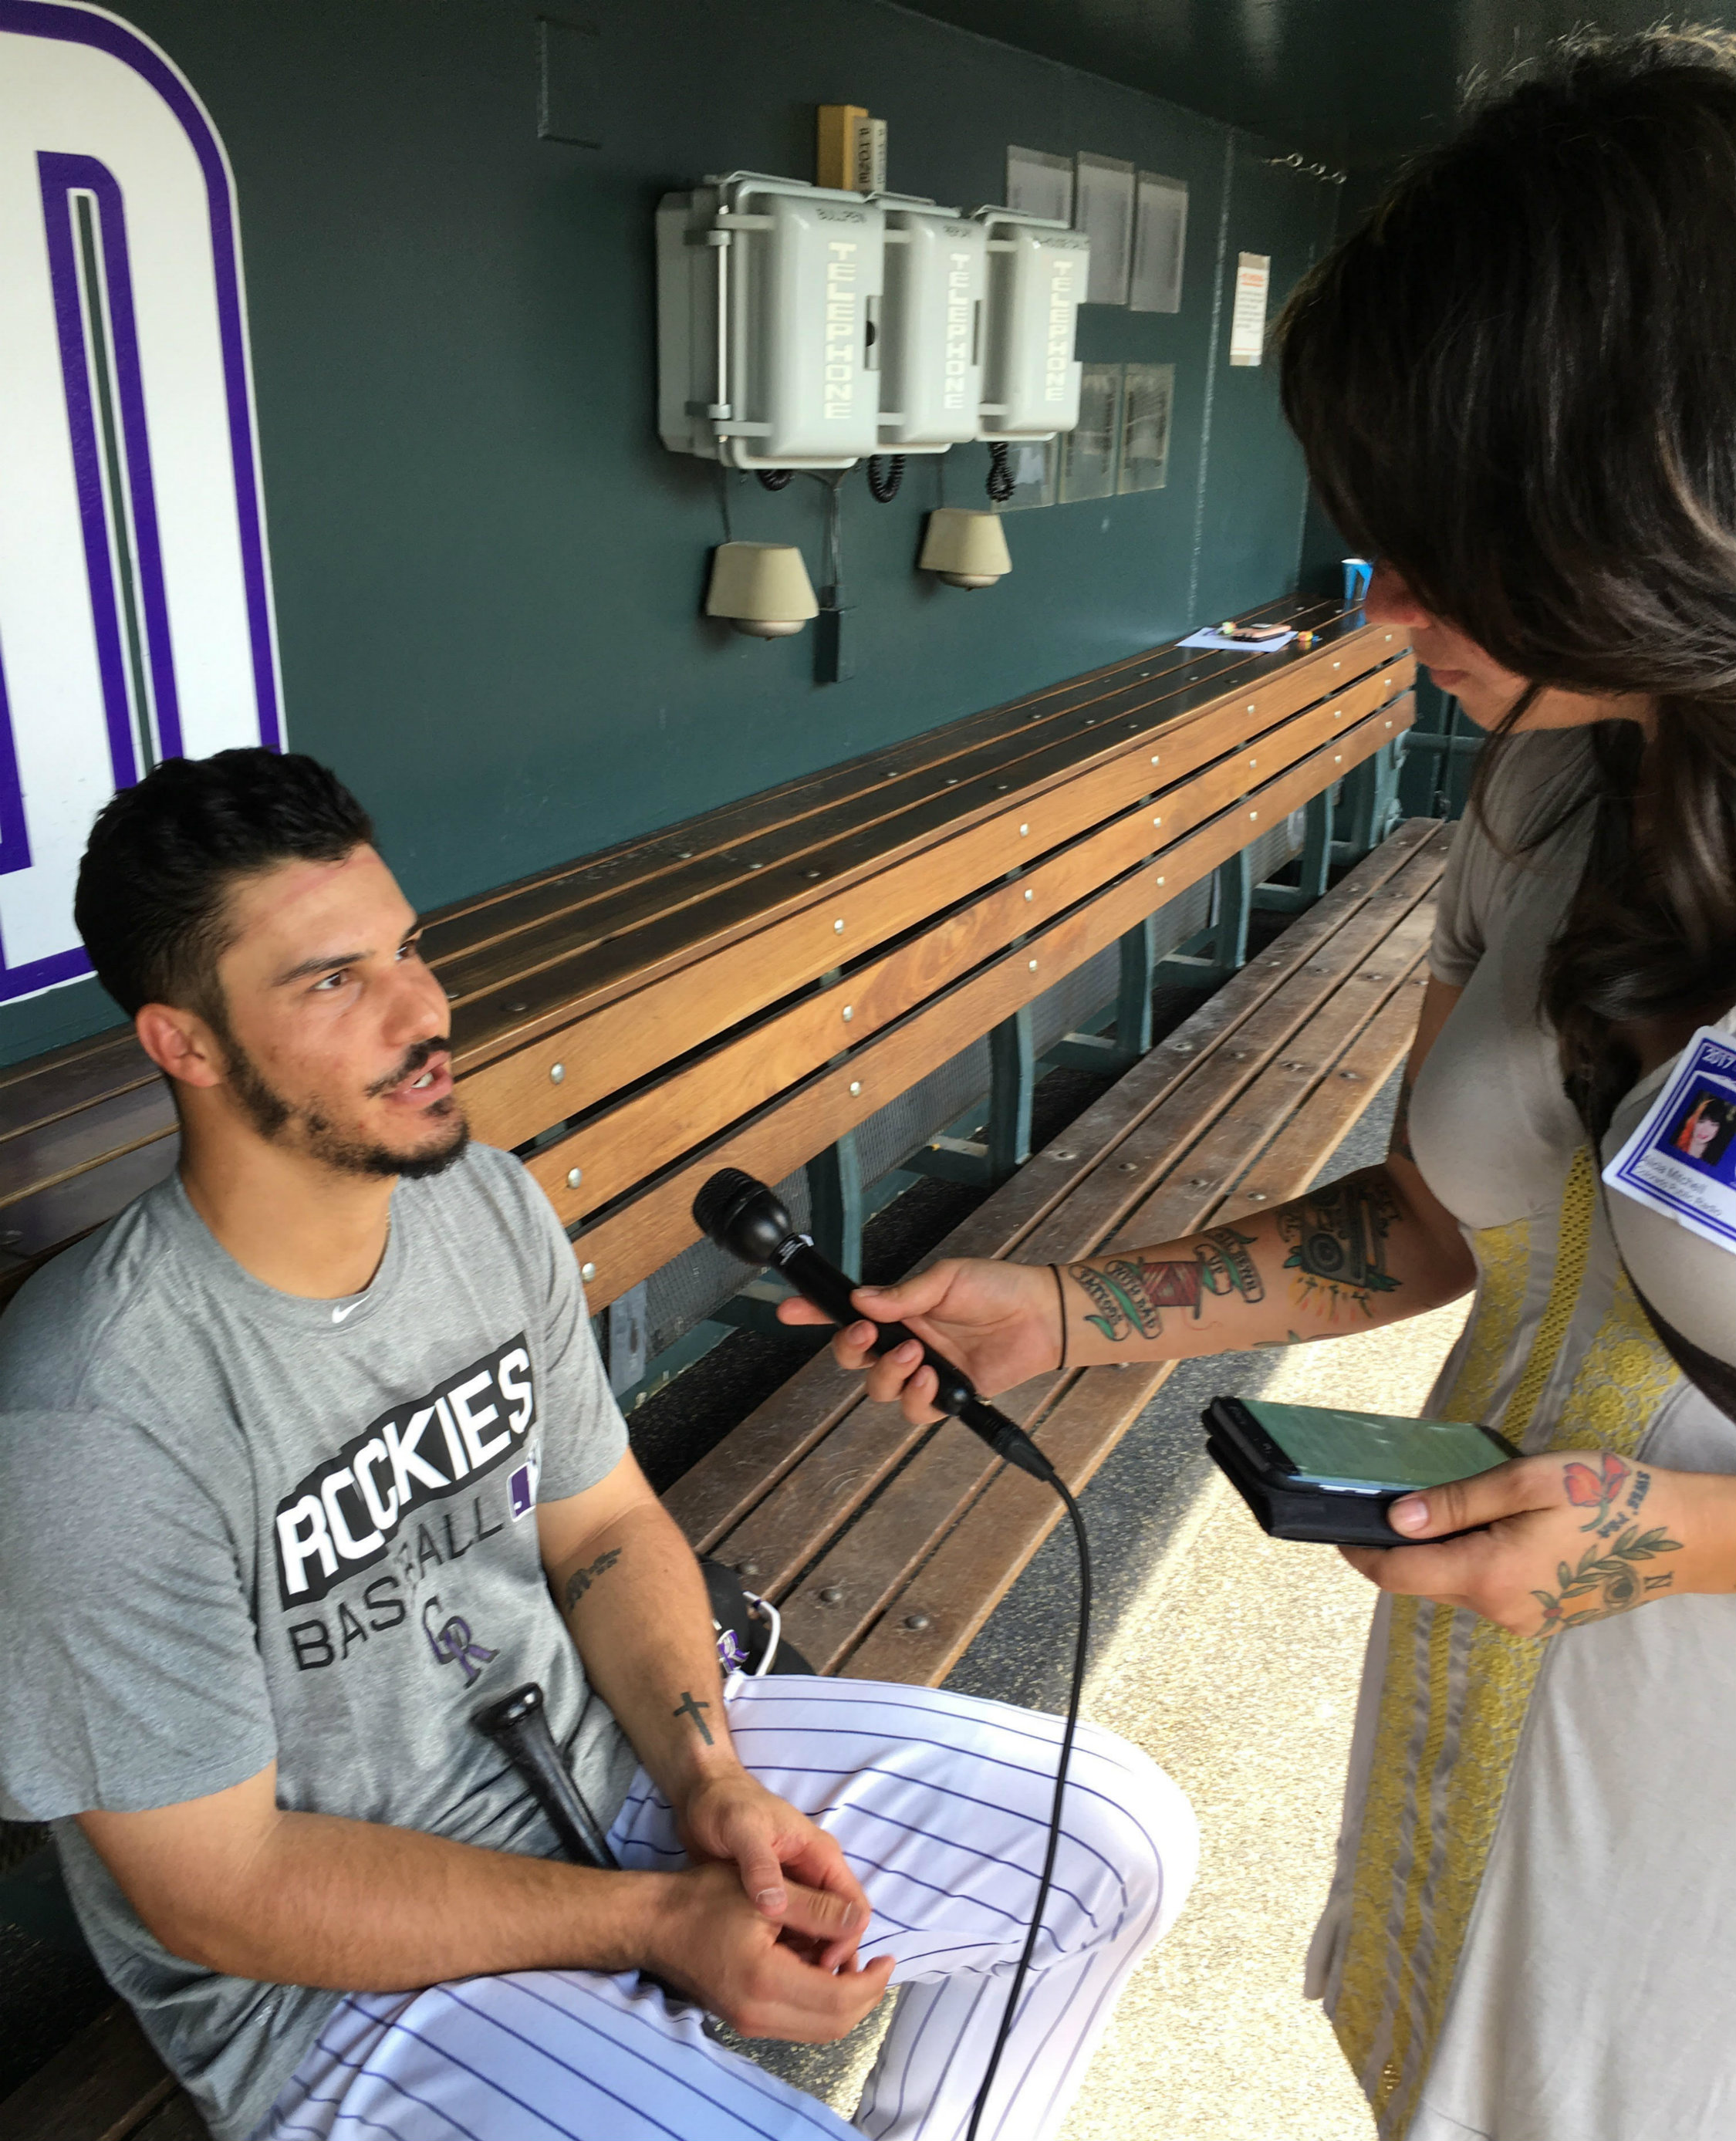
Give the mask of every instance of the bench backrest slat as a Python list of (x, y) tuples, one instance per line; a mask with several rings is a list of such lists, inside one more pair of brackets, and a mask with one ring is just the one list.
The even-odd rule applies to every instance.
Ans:
[[(776, 1181), (902, 1093), (965, 1046), (1124, 933), (1158, 905), (1237, 852), (1251, 836), (1245, 811), (1227, 811), (1152, 863), (1130, 871), (1119, 883), (881, 1032), (848, 1061), (816, 1075), (756, 1115), (741, 1121), (589, 1227), (579, 1243), (594, 1307), (613, 1300), (697, 1238), (691, 1219), (691, 1200), (710, 1171), (725, 1162)], [(1256, 793), (1274, 823), (1389, 741), (1412, 717), (1408, 698), (1390, 717), (1371, 714), (1342, 739), (1341, 752), (1324, 747)]]
[[(460, 1002), (453, 1017), (456, 1059), (479, 1134), (514, 1146), (655, 1067), (627, 1038), (647, 1006), (613, 1023), (612, 1039), (639, 1059), (617, 1071), (616, 1050), (579, 1050), (573, 1028), (631, 985), (642, 999), (654, 982), (676, 987), (685, 1014), (653, 1019), (663, 1054), (684, 1054), (750, 1013), (981, 888), (1154, 791), (1268, 731), (1322, 694), (1321, 667), (1174, 730), (1148, 731), (1102, 763), (1037, 795), (1008, 799), (948, 837), (912, 839), (903, 857), (880, 848), (878, 872), (863, 881), (859, 853), (820, 888), (793, 864), (755, 888), (735, 886), (714, 903), (602, 944), (580, 943), (542, 971), (507, 983), (519, 1031), (548, 1027), (539, 1039), (495, 1061), (500, 1015)], [(1368, 679), (1337, 698), (1346, 721), (1409, 682), (1409, 658), (1386, 659), (1389, 648), (1365, 644), (1347, 648), (1341, 666)], [(955, 807), (942, 799), (930, 806), (934, 823), (946, 826)], [(743, 993), (737, 979), (745, 971), (770, 994)], [(563, 1067), (559, 1092), (549, 1091), (554, 1063)], [(746, 950), (743, 932), (768, 941)]]
[(73, 1112), (66, 1113), (0, 1141), (0, 1213), (11, 1203), (83, 1172), (100, 1160), (120, 1155), (172, 1132), (175, 1126), (175, 1110), (165, 1085), (153, 1068), (150, 1083), (142, 1082)]
[[(1172, 644), (1148, 649), (1016, 699), (748, 796), (679, 826), (632, 838), (615, 846), (451, 904), (430, 917), (430, 956), (440, 957), (471, 949), (583, 900), (589, 885), (616, 888), (640, 875), (653, 876), (683, 854), (715, 852), (773, 829), (858, 792), (877, 792), (888, 771), (954, 770), (950, 761), (981, 745), (1072, 711), (1139, 675), (1154, 679), (1182, 672), (1194, 683), (1218, 678), (1221, 691), (1238, 672), (1256, 676), (1273, 657), (1256, 653), (1206, 653)], [(1262, 622), (1282, 622), (1333, 630), (1344, 628), (1337, 604), (1288, 598), (1249, 615)]]
[(0, 1140), (109, 1099), (130, 1085), (150, 1083), (157, 1075), (129, 1026), (107, 1031), (71, 1046), (0, 1070)]
[[(1177, 841), (1311, 753), (1355, 728), (1358, 716), (1389, 707), (1384, 673), (1266, 734), (1255, 753), (1237, 752), (1055, 851), (1014, 882), (1003, 883), (903, 942), (897, 950), (853, 969), (829, 987), (735, 1036), (539, 1153), (532, 1167), (568, 1225), (606, 1206), (637, 1180), (885, 1026), (1021, 936), (1040, 928), (1134, 866)], [(565, 1085), (583, 1107), (605, 1077), (614, 1082), (656, 1062), (632, 1029), (625, 1007), (610, 1006), (622, 1028), (608, 1051), (593, 1050), (588, 1021), (573, 1033)], [(876, 879), (858, 895), (877, 917), (897, 903), (874, 896)], [(489, 1120), (475, 1079), (466, 1090), (475, 1122)], [(679, 982), (627, 1000), (629, 1007), (680, 992)], [(783, 987), (808, 977), (785, 972)], [(740, 964), (740, 947), (729, 959), (732, 973)]]
[[(1123, 706), (1068, 736), (1020, 745), (1010, 763), (1004, 746), (944, 777), (928, 772), (901, 802), (899, 780), (874, 781), (829, 811), (753, 844), (750, 855), (708, 850), (706, 820), (693, 821), (681, 843), (693, 856), (651, 883), (610, 888), (472, 954), (443, 950), (436, 931), (428, 952), (455, 1004), (454, 1029), (459, 1067), (465, 1072), (644, 980), (654, 968), (692, 960), (784, 913), (836, 898), (855, 882), (961, 834), (976, 820), (1032, 807), (1043, 793), (1074, 787), (1100, 759), (1134, 759), (1154, 733), (1183, 721), (1216, 739), (1235, 721), (1261, 726), (1310, 701), (1401, 649), (1397, 634), (1346, 625), (1335, 642), (1251, 682), (1227, 699), (1220, 682)], [(600, 967), (589, 972), (580, 964), (601, 948)], [(1183, 748), (1182, 735), (1169, 735), (1171, 749)]]

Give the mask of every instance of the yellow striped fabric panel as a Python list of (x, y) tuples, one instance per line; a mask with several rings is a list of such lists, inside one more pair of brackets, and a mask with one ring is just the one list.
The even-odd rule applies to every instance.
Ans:
[[(1368, 1805), (1381, 1807), (1378, 1826), (1365, 1818), (1360, 1838), (1346, 1966), (1335, 2026), (1369, 2094), (1383, 2141), (1404, 2133), (1436, 2040), (1473, 1900), (1487, 1858), (1530, 1694), (1542, 1661), (1542, 1647), (1479, 1623), (1473, 1628), (1459, 1716), (1453, 1717), (1451, 1659), (1458, 1614), (1402, 1601), (1395, 1610)], [(1511, 1440), (1522, 1444), (1559, 1356), (1584, 1279), (1595, 1211), (1596, 1176), (1588, 1149), (1575, 1157), (1565, 1184), (1549, 1297), (1500, 1426)], [(1517, 1327), (1529, 1274), (1529, 1230), (1514, 1227), (1477, 1238), (1484, 1280), (1476, 1329), (1446, 1405), (1448, 1417), (1485, 1415)], [(1454, 1721), (1458, 1730), (1443, 1802), (1435, 1772)], [(1426, 1671), (1418, 1671), (1415, 1633), (1422, 1612), (1429, 1611)], [(1414, 1777), (1408, 1756), (1420, 1725), (1423, 1741)]]
[(1660, 1406), (1682, 1378), (1679, 1371), (1659, 1341), (1624, 1270), (1617, 1274), (1610, 1307), (1582, 1361), (1551, 1449), (1610, 1449), (1628, 1458), (1636, 1457)]
[(1596, 1176), (1590, 1148), (1581, 1148), (1576, 1154), (1565, 1185), (1560, 1219), (1556, 1268), (1549, 1296), (1529, 1359), (1503, 1415), (1501, 1427), (1509, 1440), (1521, 1447), (1531, 1427), (1537, 1403), (1553, 1370), (1577, 1302), (1588, 1258), (1596, 1204)]
[[(1399, 1867), (1410, 1825), (1408, 1750), (1415, 1726), (1420, 1686), (1415, 1662), (1421, 1606), (1414, 1597), (1391, 1601), (1387, 1662), (1359, 1845), (1345, 1966), (1332, 2020), (1344, 2051), (1370, 2098), (1389, 2096), (1398, 2075), (1372, 2071), (1374, 2052), (1393, 2003), (1404, 1991), (1410, 1963), (1394, 1938), (1393, 1922)], [(1487, 1416), (1502, 1366), (1518, 1330), (1530, 1270), (1531, 1224), (1522, 1220), (1477, 1233), (1473, 1243), (1481, 1276), (1477, 1307), (1465, 1355), (1445, 1405), (1448, 1416), (1475, 1420)]]
[[(1434, 1909), (1435, 1942), (1423, 1996), (1423, 2042), (1431, 2057), (1440, 2030), (1473, 1906), (1487, 1864), (1527, 1710), (1547, 1647), (1537, 1639), (1515, 1637), (1479, 1620), (1473, 1632), (1464, 1717), (1445, 1817), (1446, 1850)], [(1659, 1409), (1681, 1377), (1658, 1341), (1624, 1273), (1618, 1273), (1608, 1307), (1578, 1367), (1547, 1447), (1609, 1449), (1630, 1458), (1635, 1456)], [(1427, 2060), (1419, 2063), (1394, 2133), (1404, 2132), (1427, 2072)]]
[[(1542, 1646), (1480, 1623), (1473, 1627), (1457, 1751), (1442, 1813), (1443, 1858), (1438, 1878), (1434, 1864), (1435, 1832), (1431, 1820), (1414, 1854), (1405, 1902), (1406, 1953), (1414, 1954), (1426, 1904), (1433, 1927), (1425, 1978), (1413, 1976), (1394, 2020), (1388, 2094), (1374, 2104), (1382, 2135), (1402, 2136), (1409, 2123), (1444, 2013), (1444, 1991), (1455, 1972), (1470, 1906), (1483, 1872), (1528, 1701), (1542, 1662)], [(1556, 1361), (1584, 1280), (1596, 1205), (1596, 1177), (1588, 1149), (1576, 1154), (1565, 1184), (1550, 1292), (1523, 1371), (1501, 1418), (1502, 1431), (1522, 1446)], [(1443, 1610), (1436, 1616), (1435, 1639), (1445, 1654), (1458, 1615)], [(1426, 1775), (1419, 1777), (1419, 1832), (1426, 1828), (1421, 1809), (1434, 1809)], [(1444, 1708), (1445, 1666), (1428, 1698)], [(1431, 1734), (1444, 1737), (1446, 1719), (1431, 1717)], [(1487, 1629), (1490, 1641), (1477, 1644), (1478, 1627)], [(1457, 1908), (1443, 1912), (1449, 1897)]]

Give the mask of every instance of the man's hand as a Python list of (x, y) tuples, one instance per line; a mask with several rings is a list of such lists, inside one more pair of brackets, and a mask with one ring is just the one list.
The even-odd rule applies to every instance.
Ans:
[(1472, 1478), (1402, 1499), (1389, 1512), (1394, 1528), (1419, 1538), (1463, 1531), (1464, 1538), (1391, 1548), (1341, 1548), (1346, 1560), (1383, 1589), (1471, 1610), (1514, 1635), (1540, 1637), (1676, 1593), (1736, 1590), (1736, 1479), (1660, 1470), (1604, 1450), (1526, 1457)]
[(794, 1927), (785, 1869), (806, 1889), (846, 1905), (851, 1914), (831, 1932), (818, 1956), (822, 1967), (836, 1971), (853, 1959), (858, 1935), (868, 1922), (871, 1906), (834, 1838), (742, 1769), (707, 1774), (698, 1780), (678, 1812), (681, 1839), (694, 1862), (733, 1862), (746, 1897), (772, 1927)]
[[(1061, 1352), (1060, 1296), (1051, 1268), (996, 1260), (944, 1259), (890, 1287), (855, 1289), (852, 1303), (870, 1321), (846, 1326), (833, 1341), (832, 1350), (840, 1366), (851, 1371), (866, 1368), (868, 1395), (880, 1402), (898, 1402), (912, 1425), (941, 1419), (932, 1403), (937, 1381), (912, 1341), (877, 1360), (870, 1354), (878, 1325), (902, 1322), (948, 1361), (964, 1370), (983, 1395), (991, 1396), (1059, 1366)], [(779, 1303), (779, 1319), (790, 1324), (826, 1323), (829, 1318), (798, 1296)]]
[(867, 1907), (834, 1893), (789, 1883), (781, 1925), (768, 1917), (744, 1895), (735, 1867), (709, 1863), (676, 1875), (639, 1877), (667, 1882), (671, 1904), (657, 1914), (647, 1965), (653, 1975), (686, 1993), (745, 2035), (816, 2044), (840, 2038), (863, 2020), (884, 1994), (894, 1959), (887, 1955), (861, 1966), (830, 1965), (824, 1958), (838, 1949), (852, 1950), (868, 1919)]

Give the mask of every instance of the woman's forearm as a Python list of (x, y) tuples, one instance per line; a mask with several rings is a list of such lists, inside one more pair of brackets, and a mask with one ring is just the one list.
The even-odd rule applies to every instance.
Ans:
[(1334, 1336), (1410, 1317), (1464, 1292), (1475, 1277), (1472, 1258), (1457, 1230), (1442, 1226), (1439, 1208), (1410, 1195), (1405, 1164), (1384, 1163), (1349, 1175), (1283, 1204), (1158, 1246), (1119, 1250), (1060, 1267), (1068, 1365), (1109, 1364), (1136, 1357), (1176, 1359)]

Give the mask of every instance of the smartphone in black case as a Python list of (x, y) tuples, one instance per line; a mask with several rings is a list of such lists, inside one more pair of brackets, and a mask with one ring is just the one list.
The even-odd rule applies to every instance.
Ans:
[(1202, 1415), (1208, 1450), (1265, 1530), (1276, 1538), (1323, 1543), (1388, 1547), (1412, 1542), (1390, 1527), (1386, 1513), (1393, 1502), (1409, 1493), (1477, 1475), (1520, 1455), (1518, 1449), (1493, 1430), (1473, 1423), (1412, 1419), (1219, 1395)]

